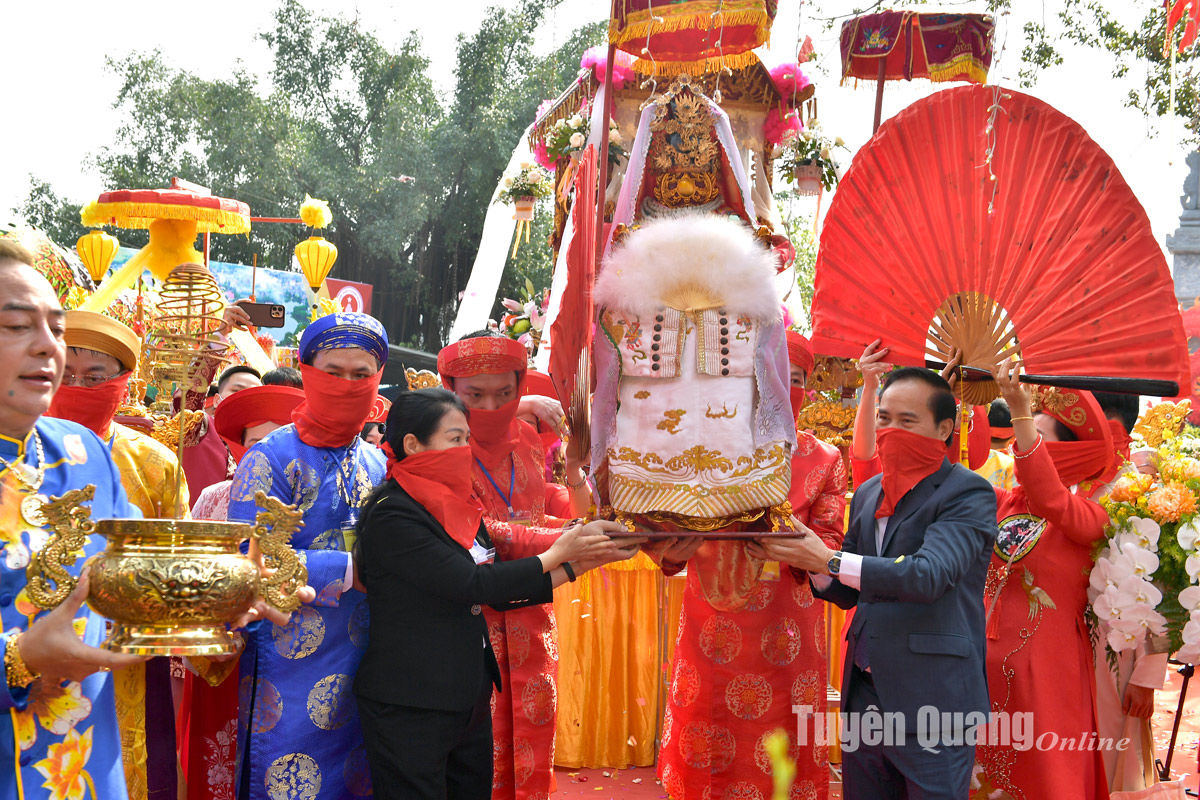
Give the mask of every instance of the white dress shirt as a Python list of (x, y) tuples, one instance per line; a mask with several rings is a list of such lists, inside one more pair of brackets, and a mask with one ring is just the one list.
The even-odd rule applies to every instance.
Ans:
[[(843, 552), (837, 579), (844, 585), (854, 589), (861, 589), (862, 555)], [(876, 552), (881, 554), (886, 533), (887, 524), (891, 517), (877, 518), (875, 527), (876, 543)], [(818, 590), (823, 590), (829, 587), (833, 581), (830, 575), (813, 573), (810, 577), (813, 584)]]

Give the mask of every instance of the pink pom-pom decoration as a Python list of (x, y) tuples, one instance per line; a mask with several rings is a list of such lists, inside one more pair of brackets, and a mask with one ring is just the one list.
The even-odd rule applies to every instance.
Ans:
[[(594, 46), (585, 51), (580, 64), (581, 68), (590, 70), (597, 81), (603, 83), (607, 66), (607, 46)], [(617, 51), (612, 84), (615, 89), (623, 88), (627, 82), (636, 80), (633, 65), (634, 57), (622, 51)]]
[(777, 108), (772, 108), (767, 114), (763, 124), (763, 133), (766, 144), (773, 146), (781, 144), (789, 134), (795, 135), (804, 129), (799, 117), (799, 112), (795, 109), (790, 109), (783, 113)]
[[(536, 143), (533, 152), (535, 162), (544, 168), (553, 171), (555, 168), (555, 164), (548, 155), (546, 143), (544, 139), (539, 139)], [(540, 119), (553, 105), (553, 99), (545, 99), (539, 105), (535, 113), (535, 121)]]
[(811, 81), (802, 69), (798, 63), (784, 63), (770, 69), (770, 76), (785, 103), (792, 103), (794, 98), (811, 85)]
[(534, 148), (533, 153), (535, 162), (542, 167), (550, 171), (556, 170), (556, 164), (549, 156), (545, 139), (538, 139)]

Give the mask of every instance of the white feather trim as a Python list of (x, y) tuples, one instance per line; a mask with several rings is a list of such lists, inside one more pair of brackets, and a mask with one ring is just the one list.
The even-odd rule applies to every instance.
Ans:
[(650, 221), (630, 234), (610, 252), (595, 285), (594, 298), (598, 306), (616, 309), (641, 316), (653, 313), (665, 305), (663, 299), (681, 286), (694, 286), (719, 299), (720, 307), (731, 314), (749, 317), (761, 322), (776, 322), (782, 319), (782, 307), (774, 283), (778, 261), (775, 255), (760, 242), (743, 222), (736, 218), (705, 213), (681, 212)]

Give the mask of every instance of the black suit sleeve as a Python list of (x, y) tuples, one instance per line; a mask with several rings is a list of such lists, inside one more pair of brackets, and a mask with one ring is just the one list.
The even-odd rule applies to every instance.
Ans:
[(362, 549), (364, 559), (382, 572), (393, 575), (430, 594), (456, 603), (498, 605), (517, 603), (527, 605), (552, 601), (551, 575), (543, 572), (541, 561), (534, 557), (499, 563), (478, 565), (464, 557), (460, 547), (442, 531), (435, 530), (430, 521), (414, 508), (383, 502), (371, 510)]
[(992, 546), (996, 531), (996, 497), (994, 489), (985, 480), (972, 481), (959, 492), (953, 494), (939, 511), (934, 522), (925, 528), (923, 542), (915, 553), (895, 559), (871, 556), (863, 556), (861, 579), (863, 598), (873, 601), (888, 600), (901, 602), (934, 603), (948, 590), (957, 585), (978, 561), (981, 553)]
[[(811, 583), (811, 587), (814, 595), (843, 609), (849, 609), (857, 606), (859, 591), (843, 584), (835, 578), (825, 589), (818, 589), (815, 583)], [(851, 507), (850, 522), (842, 544), (842, 553), (858, 553), (859, 543), (858, 527), (855, 514), (861, 507), (861, 503), (857, 509), (856, 504), (852, 499)]]

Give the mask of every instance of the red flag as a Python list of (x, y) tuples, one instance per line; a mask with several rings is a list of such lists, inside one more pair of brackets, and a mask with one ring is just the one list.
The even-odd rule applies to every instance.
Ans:
[(1175, 26), (1182, 22), (1185, 26), (1184, 31), (1179, 41), (1177, 52), (1181, 54), (1189, 47), (1196, 42), (1200, 31), (1200, 0), (1169, 0), (1166, 4), (1168, 8), (1167, 27), (1165, 54), (1170, 44)]
[(566, 406), (571, 406), (581, 359), (590, 359), (594, 314), (593, 299), (596, 259), (597, 156), (595, 147), (589, 145), (579, 162), (574, 181), (575, 197), (571, 212), (574, 231), (565, 259), (567, 277), (558, 314), (551, 327), (550, 338), (552, 345), (548, 368), (561, 402)]

